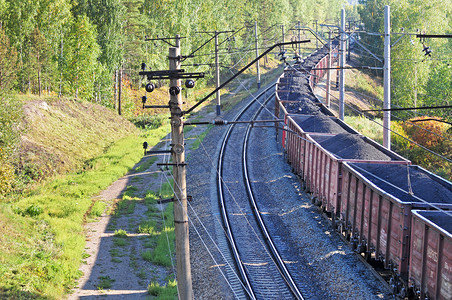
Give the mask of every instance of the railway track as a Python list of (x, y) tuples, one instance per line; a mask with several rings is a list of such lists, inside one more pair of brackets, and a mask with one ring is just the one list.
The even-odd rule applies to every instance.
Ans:
[[(247, 162), (248, 155), (247, 151), (251, 125), (244, 123), (231, 124), (224, 137), (219, 156), (217, 182), (221, 212), (230, 247), (233, 253), (238, 271), (242, 280), (242, 286), (237, 288), (244, 289), (247, 296), (252, 299), (305, 299), (296, 284), (279, 253), (277, 244), (270, 235), (259, 211), (252, 187)], [(238, 122), (256, 119), (264, 106), (258, 100), (264, 97), (270, 100), (274, 85), (271, 85), (260, 94), (237, 114), (233, 121)]]

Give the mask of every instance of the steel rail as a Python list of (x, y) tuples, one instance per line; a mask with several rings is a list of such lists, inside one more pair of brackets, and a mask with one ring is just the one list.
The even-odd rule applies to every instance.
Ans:
[[(228, 129), (224, 136), (222, 144), (220, 150), (218, 162), (217, 179), (218, 193), (221, 211), (226, 232), (228, 236), (228, 239), (240, 273), (243, 281), (243, 285), (247, 287), (247, 293), (251, 299), (256, 299), (256, 296), (251, 285), (247, 274), (246, 273), (241, 259), (234, 239), (226, 210), (222, 180), (223, 176), (223, 162), (227, 141), (235, 125), (231, 125)], [(238, 112), (232, 121), (237, 121), (255, 101), (255, 100), (249, 103)], [(276, 83), (271, 85), (258, 95), (255, 99), (259, 98), (263, 95), (269, 90), (274, 87)]]
[[(247, 150), (250, 133), (252, 126), (248, 125), (244, 139), (244, 144), (242, 152), (242, 159), (243, 173), (245, 180), (247, 191), (252, 208), (261, 230), (276, 262), (280, 271), (281, 275), (283, 276), (286, 283), (295, 297), (300, 300), (304, 300), (302, 294), (299, 290), (286, 266), (275, 245), (272, 239), (270, 234), (267, 229), (259, 209), (252, 189), (248, 171), (247, 160)], [(252, 119), (255, 120), (261, 112), (263, 108), (263, 106), (257, 110)], [(275, 90), (272, 95), (273, 95), (277, 92)], [(265, 103), (269, 101), (268, 98)]]
[[(256, 294), (251, 284), (251, 280), (248, 276), (239, 253), (232, 231), (230, 222), (226, 208), (222, 181), (223, 175), (223, 161), (225, 154), (226, 145), (235, 124), (240, 124), (238, 120), (259, 98), (268, 93), (268, 91), (274, 87), (276, 83), (268, 86), (265, 90), (255, 97), (255, 99), (249, 103), (238, 112), (224, 136), (220, 151), (218, 163), (217, 181), (221, 212), (223, 219), (225, 228), (236, 263), (242, 278), (245, 289), (251, 299), (256, 299)], [(296, 299), (304, 299), (286, 267), (283, 260), (279, 254), (258, 211), (255, 199), (250, 185), (247, 167), (244, 161), (244, 170), (245, 184), (250, 203), (253, 208), (253, 211), (261, 232), (264, 236), (271, 254), (273, 260), (280, 275), (290, 291)], [(244, 141), (245, 150), (247, 146), (247, 141), (249, 137), (249, 131), (253, 126), (249, 124)], [(262, 110), (262, 106), (252, 118), (254, 120)], [(246, 157), (246, 150), (243, 155)], [(272, 98), (270, 97), (266, 102)]]

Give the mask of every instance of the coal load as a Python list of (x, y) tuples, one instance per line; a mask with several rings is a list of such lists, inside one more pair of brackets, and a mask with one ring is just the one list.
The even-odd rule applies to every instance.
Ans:
[(309, 117), (300, 119), (295, 116), (291, 116), (301, 128), (305, 132), (328, 133), (337, 134), (344, 133), (348, 133), (345, 129), (332, 119), (329, 117), (322, 114), (311, 116)]
[(410, 186), (414, 195), (419, 198), (430, 203), (452, 204), (452, 184), (439, 180), (426, 171), (416, 166), (396, 165), (357, 163), (351, 165), (360, 173), (377, 186), (402, 201), (409, 202), (423, 202), (409, 194)]
[(432, 211), (418, 211), (418, 215), (419, 214), (446, 231), (447, 232), (452, 235), (452, 217), (451, 215), (444, 212)]
[(297, 114), (316, 115), (321, 114), (321, 110), (319, 106), (315, 105), (312, 101), (308, 100), (305, 99), (308, 97), (303, 97), (305, 101), (303, 101), (284, 103), (284, 105), (289, 114)]
[(328, 49), (325, 47), (323, 47), (306, 58), (303, 64), (303, 67), (308, 70), (309, 70), (315, 66), (323, 57), (325, 57), (328, 52)]
[(374, 146), (364, 141), (359, 135), (347, 133), (343, 133), (333, 136), (329, 137), (319, 142), (322, 147), (335, 155), (339, 158), (346, 159), (373, 160), (390, 161), (392, 157), (390, 157)]

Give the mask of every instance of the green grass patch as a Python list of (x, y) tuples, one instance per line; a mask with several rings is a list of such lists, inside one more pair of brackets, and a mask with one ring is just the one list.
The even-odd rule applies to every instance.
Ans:
[[(58, 176), (41, 184), (18, 200), (0, 204), (0, 259), (0, 288), (3, 298), (12, 298), (25, 294), (31, 297), (39, 297), (61, 299), (73, 286), (76, 279), (81, 275), (78, 269), (83, 259), (85, 240), (83, 225), (85, 216), (92, 204), (92, 197), (107, 187), (114, 181), (128, 172), (142, 157), (142, 143), (143, 137), (156, 144), (166, 133), (160, 128), (155, 130), (144, 132), (139, 136), (134, 134), (120, 140), (109, 147), (105, 153), (89, 161), (90, 167), (76, 173)], [(136, 191), (130, 187), (126, 193), (126, 201), (134, 203), (133, 196)], [(104, 209), (95, 205), (91, 210), (92, 214), (97, 214)], [(130, 203), (125, 210), (130, 211)]]
[(106, 203), (102, 201), (95, 201), (89, 212), (89, 217), (92, 218), (100, 217), (105, 210), (106, 206)]
[(383, 123), (381, 119), (375, 119), (375, 122), (365, 117), (361, 116), (345, 116), (344, 121), (349, 125), (362, 134), (376, 141), (381, 144), (383, 143), (383, 127), (376, 123), (382, 124)]
[(163, 286), (162, 286), (157, 282), (151, 282), (148, 287), (148, 293), (153, 296), (158, 297), (158, 299), (177, 299), (178, 294), (177, 291), (177, 282), (174, 280), (169, 280), (167, 284)]
[(199, 136), (197, 136), (195, 140), (190, 147), (190, 150), (194, 150), (198, 149), (200, 145), (206, 136), (213, 127), (213, 125), (208, 125), (206, 130), (202, 132)]
[(156, 221), (152, 220), (143, 220), (139, 225), (137, 231), (139, 233), (146, 233), (151, 235), (155, 235), (157, 234), (156, 227)]
[(116, 280), (112, 279), (108, 276), (100, 276), (98, 280), (97, 289), (100, 290), (110, 289), (115, 281)]
[(151, 157), (141, 164), (136, 168), (135, 168), (134, 172), (142, 172), (146, 170), (157, 161), (158, 157)]

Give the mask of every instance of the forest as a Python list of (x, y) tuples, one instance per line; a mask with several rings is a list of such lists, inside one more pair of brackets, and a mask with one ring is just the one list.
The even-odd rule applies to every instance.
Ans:
[[(452, 1), (427, 2), (418, 0), (360, 0), (351, 4), (338, 0), (249, 0), (245, 1), (179, 0), (0, 0), (0, 80), (2, 132), (0, 139), (0, 159), (11, 162), (19, 133), (14, 126), (20, 118), (19, 104), (10, 97), (15, 94), (49, 96), (94, 102), (114, 110), (118, 105), (118, 85), (120, 80), (125, 89), (138, 91), (143, 83), (138, 75), (142, 61), (153, 70), (167, 69), (167, 54), (168, 46), (165, 42), (151, 39), (182, 35), (182, 55), (195, 52), (189, 63), (193, 72), (206, 72), (208, 78), (199, 84), (206, 84), (213, 75), (213, 41), (206, 43), (212, 36), (212, 31), (231, 31), (220, 36), (220, 64), (228, 69), (242, 66), (254, 55), (255, 21), (258, 26), (258, 39), (262, 49), (281, 40), (283, 27), (288, 41), (296, 35), (294, 30), (298, 24), (316, 29), (326, 35), (324, 24), (339, 25), (340, 10), (344, 5), (348, 24), (353, 24), (352, 30), (358, 30), (360, 43), (377, 56), (383, 59), (383, 5), (391, 5), (392, 46), (391, 50), (392, 80), (391, 85), (392, 103), (394, 107), (439, 106), (451, 105), (452, 81), (452, 39), (416, 39), (417, 33), (450, 34), (452, 30)], [(424, 115), (441, 119), (447, 123), (434, 121), (424, 125), (439, 132), (447, 130), (452, 118), (450, 108), (393, 113), (394, 120), (400, 121)], [(379, 67), (383, 64), (365, 51), (360, 50), (360, 63), (365, 66)], [(406, 132), (418, 130), (401, 126), (402, 135), (419, 135), (420, 140), (430, 140), (427, 135)], [(450, 140), (446, 144), (437, 145), (443, 153)], [(399, 149), (411, 146), (402, 140)], [(13, 172), (11, 166), (2, 175)], [(381, 72), (375, 71), (373, 75), (381, 77)]]
[[(166, 54), (168, 45), (162, 42), (148, 42), (145, 38), (172, 37), (178, 34), (184, 37), (182, 44), (183, 53), (190, 53), (201, 45), (210, 37), (202, 32), (242, 30), (222, 46), (230, 52), (242, 50), (254, 36), (254, 21), (258, 20), (258, 24), (261, 31), (267, 30), (267, 37), (274, 40), (281, 37), (272, 37), (276, 32), (267, 29), (283, 24), (288, 25), (297, 20), (310, 23), (315, 19), (320, 21), (335, 20), (341, 5), (341, 1), (298, 1), (241, 1), (233, 0), (229, 1), (121, 0), (58, 0), (18, 1), (0, 0), (0, 34), (2, 38), (0, 67), (1, 71), (0, 84), (1, 89), (12, 89), (20, 93), (47, 94), (55, 94), (99, 102), (106, 106), (113, 107), (113, 91), (115, 72), (121, 71), (136, 84), (140, 63), (145, 62), (153, 69), (167, 68)], [(200, 51), (192, 63), (206, 62), (202, 56), (212, 52), (214, 43), (210, 43)], [(234, 56), (223, 58), (222, 63), (229, 63)]]

